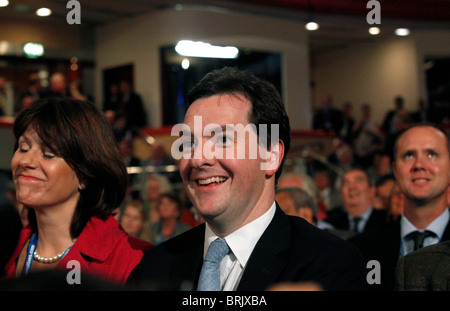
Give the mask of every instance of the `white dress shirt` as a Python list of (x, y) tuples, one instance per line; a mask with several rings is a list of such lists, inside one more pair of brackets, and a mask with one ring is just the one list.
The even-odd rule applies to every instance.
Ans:
[[(450, 212), (448, 207), (443, 213), (429, 224), (425, 229), (435, 233), (436, 236), (430, 237), (425, 238), (424, 242), (423, 247), (438, 243), (441, 241), (443, 235), (450, 218)], [(418, 230), (402, 213), (401, 218), (401, 243), (400, 256), (403, 256), (413, 251), (414, 247), (414, 243), (411, 239), (406, 238), (411, 232), (416, 231), (425, 231), (423, 230)]]
[[(370, 208), (361, 215), (359, 217), (360, 219), (357, 226), (358, 226), (357, 231), (359, 233), (363, 232), (368, 221), (373, 211), (373, 207), (371, 206)], [(349, 225), (350, 223), (349, 230), (352, 231), (354, 230), (354, 216), (348, 215)]]
[[(221, 262), (220, 269), (220, 278), (221, 290), (226, 291), (235, 291), (237, 288), (246, 266), (248, 260), (256, 244), (272, 220), (275, 213), (276, 207), (275, 200), (267, 212), (258, 218), (228, 235), (229, 236), (224, 237), (231, 251), (224, 258)], [(218, 238), (210, 228), (208, 224), (206, 224), (203, 259), (205, 256), (209, 246), (214, 240)]]

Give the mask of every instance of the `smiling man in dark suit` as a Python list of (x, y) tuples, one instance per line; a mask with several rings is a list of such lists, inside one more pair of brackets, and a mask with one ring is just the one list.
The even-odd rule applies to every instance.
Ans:
[(375, 188), (371, 185), (369, 177), (366, 172), (362, 169), (355, 167), (345, 172), (342, 177), (340, 193), (344, 209), (336, 209), (328, 213), (326, 221), (335, 227), (336, 229), (349, 231), (356, 235), (360, 233), (382, 228), (386, 225), (387, 219), (387, 214), (385, 210), (378, 210), (374, 209), (373, 204), (375, 193)]
[(297, 283), (310, 280), (326, 290), (361, 290), (365, 285), (365, 269), (362, 257), (356, 248), (349, 243), (317, 228), (301, 218), (286, 215), (275, 202), (275, 185), (290, 145), (290, 131), (289, 120), (278, 92), (272, 85), (247, 72), (229, 68), (224, 68), (207, 75), (191, 92), (188, 100), (190, 104), (184, 122), (185, 135), (180, 138), (183, 154), (180, 164), (180, 171), (185, 189), (193, 205), (206, 222), (160, 245), (147, 253), (131, 278), (135, 284), (151, 288), (203, 290), (203, 285), (198, 285), (204, 273), (209, 252), (215, 240), (225, 240), (228, 249), (219, 260), (220, 279), (215, 290), (264, 290), (275, 284), (286, 282)]

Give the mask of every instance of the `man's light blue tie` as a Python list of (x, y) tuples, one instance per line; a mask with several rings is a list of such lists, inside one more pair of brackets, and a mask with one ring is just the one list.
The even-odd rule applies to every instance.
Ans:
[(220, 263), (224, 257), (228, 254), (229, 248), (225, 240), (219, 238), (214, 241), (210, 245), (206, 254), (201, 272), (197, 289), (199, 291), (220, 291)]

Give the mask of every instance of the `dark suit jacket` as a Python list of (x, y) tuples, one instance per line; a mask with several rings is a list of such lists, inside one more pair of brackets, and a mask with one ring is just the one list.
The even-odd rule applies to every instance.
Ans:
[[(390, 291), (394, 289), (395, 277), (395, 271), (397, 263), (399, 259), (400, 252), (401, 238), (400, 217), (398, 220), (389, 224), (383, 229), (366, 232), (351, 238), (347, 240), (357, 246), (362, 253), (366, 261), (375, 260), (379, 260), (381, 267), (381, 284), (370, 285), (368, 289), (375, 290), (379, 290)], [(450, 240), (450, 226), (447, 225), (443, 236), (442, 241)]]
[[(257, 243), (250, 257), (237, 290), (266, 290), (270, 285), (285, 281), (316, 281), (326, 290), (358, 290), (365, 289), (366, 284), (365, 277), (366, 270), (361, 255), (357, 249), (349, 243), (329, 233), (323, 231), (311, 225), (303, 218), (288, 216), (277, 206), (276, 212), (272, 221)], [(154, 248), (145, 254), (140, 264), (131, 275), (129, 283), (149, 289), (170, 290), (196, 290), (198, 280), (203, 261), (203, 249), (205, 229), (204, 223)]]
[(396, 273), (396, 278), (395, 289), (401, 291), (450, 291), (450, 241), (448, 241), (426, 247), (411, 253), (401, 258), (398, 263)]
[[(332, 225), (337, 229), (342, 230), (350, 230), (350, 223), (348, 218), (348, 214), (342, 209), (335, 209), (327, 213), (327, 219), (324, 220)], [(373, 210), (368, 220), (365, 225), (364, 232), (371, 230), (377, 230), (387, 225), (387, 212), (384, 210), (379, 210), (373, 209)]]
[(141, 128), (147, 125), (147, 117), (146, 113), (141, 97), (136, 92), (131, 92), (128, 97), (128, 101), (124, 102), (122, 101), (119, 111), (123, 112), (127, 118), (127, 128), (132, 129)]

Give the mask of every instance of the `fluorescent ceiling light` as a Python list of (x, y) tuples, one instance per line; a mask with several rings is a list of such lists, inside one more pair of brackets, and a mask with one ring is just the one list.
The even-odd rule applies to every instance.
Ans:
[(306, 24), (305, 27), (307, 30), (312, 31), (319, 29), (319, 25), (317, 23), (313, 22), (310, 22)]
[(410, 30), (406, 28), (399, 28), (395, 30), (395, 34), (398, 36), (408, 36), (410, 34)]
[(52, 11), (50, 9), (46, 8), (41, 8), (36, 11), (36, 15), (43, 17), (48, 16), (52, 14)]
[(236, 47), (228, 46), (224, 47), (211, 45), (212, 44), (201, 42), (196, 42), (188, 40), (182, 40), (178, 42), (175, 48), (176, 52), (181, 55), (185, 56), (194, 57), (221, 58), (237, 58), (239, 51)]

